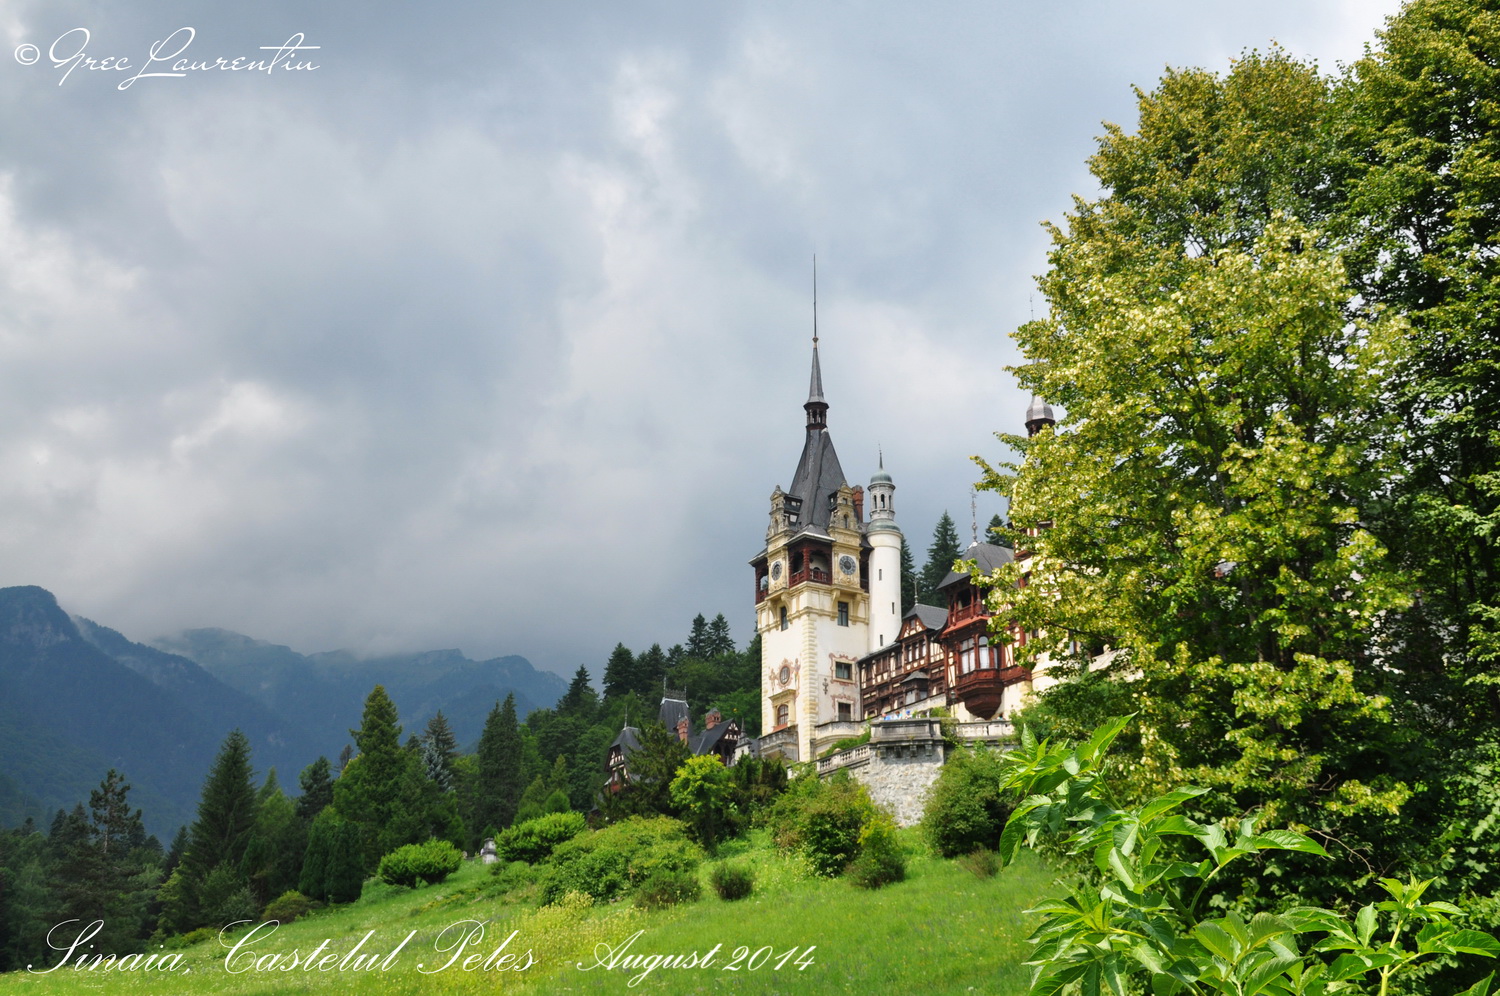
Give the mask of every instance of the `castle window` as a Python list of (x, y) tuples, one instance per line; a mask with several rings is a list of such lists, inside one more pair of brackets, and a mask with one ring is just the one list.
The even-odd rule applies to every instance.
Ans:
[(785, 727), (789, 721), (789, 707), (786, 703), (777, 707), (776, 716), (776, 725), (779, 727)]
[(842, 680), (852, 680), (852, 668), (850, 662), (846, 661), (835, 661), (835, 677)]
[(838, 604), (838, 625), (844, 627), (849, 626), (849, 603), (841, 601)]
[(838, 720), (842, 722), (848, 722), (852, 721), (852, 704), (845, 702), (840, 702), (838, 705)]
[(883, 580), (883, 569), (877, 569), (877, 580)]
[(787, 610), (785, 606), (781, 606), (779, 613), (779, 627), (782, 631), (789, 629)]

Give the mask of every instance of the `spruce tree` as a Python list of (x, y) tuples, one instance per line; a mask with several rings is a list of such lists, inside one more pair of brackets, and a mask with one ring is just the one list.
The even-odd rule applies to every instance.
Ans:
[(333, 801), (333, 782), (331, 776), (331, 765), (326, 756), (320, 756), (317, 760), (303, 770), (299, 779), (302, 794), (296, 802), (296, 811), (298, 818), (306, 824), (310, 824), (315, 817)]
[(189, 843), (183, 862), (183, 868), (190, 885), (201, 884), (213, 868), (221, 864), (237, 869), (242, 859), (256, 815), (256, 793), (251, 780), (250, 745), (244, 734), (236, 728), (226, 737), (205, 783), (197, 814), (189, 835)]
[(558, 702), (556, 711), (561, 715), (572, 716), (591, 722), (597, 709), (598, 698), (590, 683), (590, 676), (586, 666), (580, 665), (563, 697)]
[(111, 767), (99, 788), (91, 792), (89, 804), (99, 846), (107, 859), (119, 860), (131, 846), (131, 842), (144, 836), (141, 809), (130, 810), (127, 797), (130, 786), (116, 770)]
[(709, 649), (709, 643), (708, 624), (703, 614), (699, 613), (693, 619), (689, 638), (685, 647), (685, 652), (688, 657), (700, 660), (708, 659), (712, 655)]
[(989, 522), (986, 533), (986, 542), (1009, 549), (1013, 549), (1013, 542), (999, 514), (995, 514)]
[(951, 571), (955, 560), (959, 558), (962, 552), (955, 526), (946, 510), (942, 515), (934, 531), (932, 542), (929, 547), (926, 563), (921, 573), (919, 599), (922, 603), (939, 606), (947, 606), (947, 596), (939, 593), (937, 588)]
[(333, 786), (335, 805), (344, 818), (358, 825), (363, 841), (363, 851), (366, 870), (373, 871), (381, 856), (382, 836), (401, 803), (402, 783), (408, 759), (400, 741), (401, 731), (395, 706), (382, 686), (377, 684), (367, 698), (360, 728), (350, 731), (360, 752)]
[(515, 710), (514, 695), (510, 694), (493, 708), (486, 722), (478, 747), (478, 773), (474, 808), (476, 824), (469, 828), (472, 839), (492, 829), (501, 830), (510, 825), (516, 813), (523, 787), (522, 778), (521, 738)]
[(663, 681), (668, 669), (667, 657), (660, 644), (653, 644), (650, 648), (637, 657), (634, 670), (635, 674), (634, 690), (649, 702), (656, 702), (660, 700), (663, 687)]
[(297, 818), (295, 806), (282, 792), (275, 776), (275, 770), (271, 769), (257, 799), (257, 815), (240, 867), (241, 876), (247, 881), (257, 902), (261, 906), (297, 885), (300, 873), (302, 856), (306, 847), (306, 828)]
[(604, 694), (607, 699), (617, 698), (634, 689), (635, 662), (631, 651), (619, 642), (607, 661), (604, 672), (603, 685)]
[(707, 640), (708, 656), (714, 658), (735, 653), (735, 647), (731, 636), (728, 622), (722, 613), (718, 613), (709, 625)]
[(440, 709), (428, 723), (423, 736), (423, 760), (427, 776), (444, 792), (451, 792), (453, 788), (453, 766), (458, 750), (456, 739), (443, 713)]

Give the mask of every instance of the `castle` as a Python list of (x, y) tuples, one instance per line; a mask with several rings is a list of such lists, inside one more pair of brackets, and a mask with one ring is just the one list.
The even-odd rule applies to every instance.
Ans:
[[(815, 325), (804, 443), (789, 489), (772, 491), (765, 547), (752, 558), (758, 631), (762, 649), (762, 731), (758, 753), (794, 761), (811, 760), (833, 743), (862, 732), (865, 722), (925, 715), (940, 707), (980, 739), (995, 739), (1007, 716), (1046, 678), (1016, 664), (1013, 653), (1029, 635), (1015, 628), (1008, 642), (990, 642), (990, 615), (981, 592), (964, 572), (950, 572), (938, 588), (947, 595), (948, 608), (918, 604), (902, 614), (900, 556), (902, 534), (895, 518), (894, 481), (881, 462), (867, 489), (847, 483), (829, 433)], [(964, 555), (986, 573), (1014, 559), (1011, 549), (976, 542)], [(1029, 435), (1056, 422), (1050, 407), (1034, 397), (1025, 418)]]

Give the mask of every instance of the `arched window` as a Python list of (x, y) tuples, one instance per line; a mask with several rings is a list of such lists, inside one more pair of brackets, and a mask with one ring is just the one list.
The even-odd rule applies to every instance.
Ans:
[(789, 721), (789, 706), (785, 704), (777, 706), (776, 717), (776, 726), (783, 727), (787, 725)]
[(779, 612), (779, 628), (784, 631), (789, 628), (788, 616), (786, 606), (781, 606)]

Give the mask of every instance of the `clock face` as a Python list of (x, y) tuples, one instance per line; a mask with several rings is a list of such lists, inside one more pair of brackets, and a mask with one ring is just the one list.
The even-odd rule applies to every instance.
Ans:
[(783, 567), (781, 561), (776, 561), (771, 568), (771, 576), (772, 580), (778, 580), (782, 577)]
[(855, 558), (847, 554), (840, 557), (839, 564), (841, 571), (846, 575), (854, 575), (857, 565)]
[(779, 680), (782, 685), (785, 685), (789, 683), (791, 674), (790, 669), (787, 665), (783, 665), (780, 670), (779, 675)]

